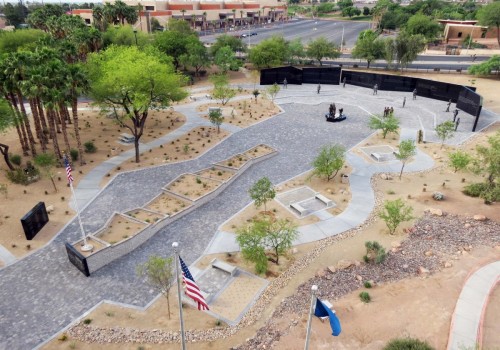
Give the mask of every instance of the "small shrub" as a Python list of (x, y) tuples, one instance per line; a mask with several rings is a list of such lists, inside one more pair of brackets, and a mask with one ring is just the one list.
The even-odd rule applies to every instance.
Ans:
[(443, 194), (440, 192), (434, 192), (432, 197), (433, 197), (434, 200), (439, 201), (445, 200), (444, 199), (444, 194)]
[(479, 197), (489, 189), (489, 185), (486, 183), (475, 183), (468, 185), (464, 188), (463, 193), (468, 196), (473, 197)]
[(12, 171), (7, 171), (7, 178), (12, 182), (16, 184), (27, 185), (34, 181), (32, 180), (37, 179), (39, 173), (37, 169), (33, 167), (29, 171), (25, 171), (25, 169), (23, 169), (19, 168)]
[(110, 311), (104, 313), (107, 315), (105, 316), (112, 317), (114, 316), (114, 313)]
[(387, 194), (392, 195), (396, 194), (394, 193), (396, 192), (392, 190), (388, 190), (387, 193)]
[(84, 143), (84, 148), (86, 153), (96, 153), (97, 149), (97, 147), (95, 146), (93, 141), (88, 141)]
[(365, 282), (364, 283), (364, 287), (368, 289), (372, 288), (372, 284), (368, 281), (367, 281)]
[(70, 152), (70, 156), (72, 161), (74, 162), (78, 160), (79, 158), (79, 153), (77, 149), (71, 149)]
[(220, 176), (222, 176), (222, 172), (220, 171), (218, 171), (217, 175)]
[(368, 292), (362, 291), (359, 295), (361, 301), (365, 303), (369, 303), (371, 300), (371, 298)]
[(85, 318), (87, 319), (84, 319), (83, 323), (87, 325), (91, 323), (92, 321), (93, 320), (89, 318)]
[(389, 342), (382, 350), (436, 350), (426, 343), (417, 339), (411, 338), (407, 338), (405, 339), (394, 339)]
[(66, 333), (64, 333), (60, 335), (58, 339), (60, 341), (65, 341), (69, 338), (68, 337)]
[(63, 195), (61, 198), (61, 201), (65, 201), (65, 197)]
[(220, 319), (217, 319), (215, 322), (215, 326), (219, 327), (219, 325), (220, 327), (222, 323)]
[(21, 165), (22, 161), (22, 157), (20, 155), (14, 154), (9, 156), (11, 162), (16, 165), (19, 166)]
[(196, 182), (197, 184), (201, 184), (202, 182), (200, 178), (198, 177), (196, 177)]
[(365, 244), (366, 250), (366, 254), (363, 258), (365, 262), (373, 262), (377, 264), (381, 263), (386, 259), (387, 255), (384, 248), (376, 241), (366, 241)]

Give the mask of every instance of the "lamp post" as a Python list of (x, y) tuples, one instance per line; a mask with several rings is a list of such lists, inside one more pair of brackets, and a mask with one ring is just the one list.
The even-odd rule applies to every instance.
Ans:
[(137, 47), (138, 45), (137, 34), (137, 30), (135, 27), (133, 30), (135, 38), (135, 43)]
[(341, 42), (340, 51), (342, 52), (343, 47), (344, 35), (344, 24), (342, 24), (342, 33)]
[(314, 313), (314, 304), (316, 300), (316, 296), (315, 294), (318, 289), (318, 285), (312, 285), (311, 288), (311, 300), (309, 312), (306, 334), (306, 338), (304, 350), (308, 350), (309, 348), (310, 333), (311, 329), (312, 317)]

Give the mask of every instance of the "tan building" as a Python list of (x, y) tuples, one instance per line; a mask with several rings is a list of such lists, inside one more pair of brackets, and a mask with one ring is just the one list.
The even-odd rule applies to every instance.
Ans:
[[(251, 24), (264, 23), (286, 20), (287, 8), (286, 3), (276, 0), (264, 0), (259, 2), (253, 1), (187, 1), (183, 2), (175, 1), (140, 1), (141, 9), (138, 22), (133, 26), (139, 30), (151, 32), (151, 21), (154, 17), (163, 27), (168, 28), (168, 20), (172, 18), (177, 19), (183, 19), (189, 22), (194, 29), (199, 30), (203, 29), (208, 30), (222, 28), (226, 28), (230, 30), (235, 27)], [(92, 10), (73, 10), (73, 14), (82, 17), (88, 24), (92, 24)], [(123, 1), (128, 5), (133, 6), (137, 6), (139, 2), (134, 0), (130, 1)]]
[(490, 48), (494, 48), (498, 47), (497, 36), (497, 32), (496, 28), (487, 29), (489, 27), (477, 25), (477, 20), (460, 21), (456, 20), (438, 20), (444, 27), (444, 39), (447, 44), (454, 45), (458, 45), (468, 38), (472, 38), (472, 41), (486, 46)]

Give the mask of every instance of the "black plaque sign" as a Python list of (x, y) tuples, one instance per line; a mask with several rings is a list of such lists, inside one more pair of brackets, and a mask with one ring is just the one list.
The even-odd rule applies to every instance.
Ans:
[(45, 206), (44, 202), (40, 202), (21, 218), (21, 221), (25, 235), (27, 240), (32, 240), (36, 235), (45, 225), (49, 220), (47, 212)]
[(482, 107), (483, 100), (481, 95), (478, 94), (469, 87), (463, 87), (459, 95), (457, 103), (457, 108), (471, 115), (475, 116), (475, 120), (472, 131), (475, 131), (477, 126)]
[(86, 276), (90, 276), (90, 274), (86, 258), (76, 249), (70, 244), (69, 243), (65, 243), (65, 245), (68, 256), (69, 261), (76, 267)]
[(284, 67), (280, 67), (265, 69), (261, 69), (260, 80), (260, 85), (271, 85), (275, 83), (282, 84), (286, 77), (288, 84), (302, 84), (302, 75), (303, 73), (301, 69), (291, 66)]
[(313, 68), (302, 68), (303, 75), (302, 82), (305, 84), (322, 84), (339, 85), (340, 81), (341, 67), (315, 67)]

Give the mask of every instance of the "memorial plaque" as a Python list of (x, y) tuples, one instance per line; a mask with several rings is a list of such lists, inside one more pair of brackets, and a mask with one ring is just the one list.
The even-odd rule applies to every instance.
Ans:
[(462, 90), (459, 95), (456, 107), (461, 110), (474, 116), (477, 116), (481, 109), (483, 101), (482, 97), (474, 91), (467, 87), (462, 87)]
[(86, 258), (74, 247), (70, 244), (69, 243), (65, 243), (65, 245), (68, 256), (69, 261), (79, 270), (86, 276), (90, 276), (90, 274)]
[(340, 81), (341, 67), (323, 67), (319, 68), (313, 67), (315, 68), (303, 68), (302, 71), (303, 75), (302, 79), (302, 83), (306, 84), (320, 84), (339, 85)]
[(25, 235), (27, 240), (32, 240), (36, 235), (45, 225), (49, 220), (47, 212), (45, 206), (44, 202), (40, 202), (21, 218), (21, 221)]
[(286, 77), (288, 84), (302, 84), (302, 70), (298, 68), (291, 66), (287, 66), (285, 67), (279, 67), (266, 69), (262, 69), (260, 75), (260, 85), (271, 85), (276, 83), (281, 85)]

